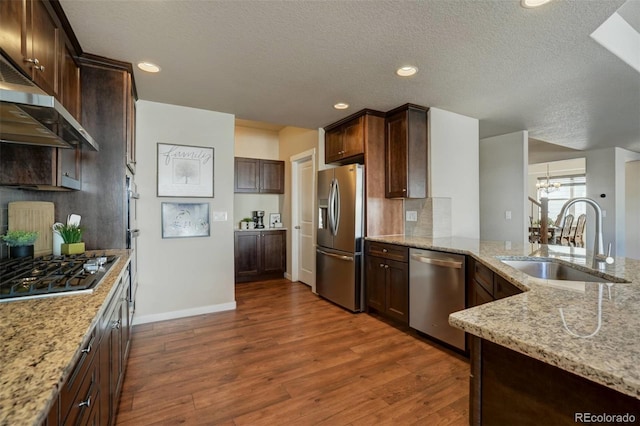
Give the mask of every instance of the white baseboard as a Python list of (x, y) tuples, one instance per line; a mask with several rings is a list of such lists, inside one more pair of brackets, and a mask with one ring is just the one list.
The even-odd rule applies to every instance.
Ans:
[(292, 279), (292, 275), (290, 273), (286, 273), (285, 271), (284, 278), (285, 278), (291, 281), (293, 281)]
[(134, 313), (133, 325), (136, 325), (161, 321), (187, 317), (198, 315), (232, 310), (236, 310), (236, 301), (232, 302), (206, 306), (182, 310), (163, 313), (146, 315), (142, 316), (136, 316)]

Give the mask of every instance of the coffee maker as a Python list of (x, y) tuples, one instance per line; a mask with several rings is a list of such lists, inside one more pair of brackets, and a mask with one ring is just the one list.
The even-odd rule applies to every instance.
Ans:
[(264, 227), (263, 219), (264, 217), (264, 211), (253, 211), (253, 220), (255, 224), (255, 228), (258, 229), (263, 229)]

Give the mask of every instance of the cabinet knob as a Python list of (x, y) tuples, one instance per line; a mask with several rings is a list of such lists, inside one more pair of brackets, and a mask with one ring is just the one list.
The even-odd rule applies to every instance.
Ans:
[(389, 251), (385, 248), (383, 248), (382, 251), (383, 253), (387, 253)]
[(383, 268), (385, 265), (381, 263), (379, 265), (380, 268)]
[(385, 269), (389, 269), (389, 265), (386, 265), (385, 263), (384, 267)]
[(406, 188), (403, 188), (402, 191), (404, 193), (408, 192), (407, 191)]

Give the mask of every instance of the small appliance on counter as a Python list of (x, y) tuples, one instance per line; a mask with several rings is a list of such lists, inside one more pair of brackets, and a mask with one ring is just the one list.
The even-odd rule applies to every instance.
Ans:
[(264, 218), (265, 212), (263, 211), (253, 211), (253, 218), (255, 225), (255, 229), (264, 229)]

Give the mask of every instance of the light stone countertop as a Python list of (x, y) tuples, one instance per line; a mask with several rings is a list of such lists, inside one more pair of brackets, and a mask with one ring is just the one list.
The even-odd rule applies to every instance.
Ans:
[(113, 293), (115, 284), (123, 275), (130, 256), (130, 250), (101, 250), (87, 252), (119, 256), (92, 294), (68, 295), (21, 301), (0, 302), (0, 425), (40, 425), (47, 415), (59, 391), (60, 386), (65, 382), (79, 358), (91, 330), (97, 323)]
[[(469, 333), (565, 370), (640, 400), (640, 260), (616, 257), (614, 265), (608, 265), (602, 270), (591, 269), (592, 254), (584, 249), (563, 246), (532, 244), (506, 246), (504, 242), (483, 241), (460, 238), (430, 238), (395, 236), (367, 237), (368, 240), (469, 255), (524, 291), (524, 293), (451, 314), (449, 318), (450, 324)], [(496, 256), (523, 258), (552, 258), (613, 281), (625, 280), (629, 283), (566, 282), (533, 278), (501, 262)], [(560, 310), (564, 313), (564, 322)]]

